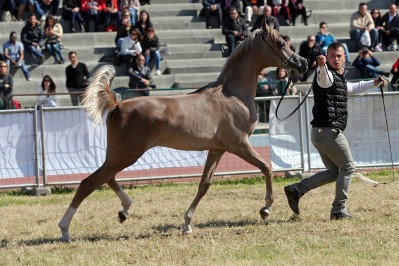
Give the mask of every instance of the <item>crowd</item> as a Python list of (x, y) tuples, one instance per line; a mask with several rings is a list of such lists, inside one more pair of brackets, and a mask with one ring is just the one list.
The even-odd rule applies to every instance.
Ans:
[[(150, 18), (150, 13), (140, 9), (142, 5), (151, 4), (150, 1), (126, 0), (63, 0), (62, 5), (61, 18), (70, 23), (70, 33), (90, 31), (100, 31), (100, 24), (105, 31), (115, 31), (116, 55), (120, 64), (126, 64), (126, 70), (130, 78), (128, 87), (132, 89), (143, 89), (148, 96), (148, 90), (156, 87), (151, 77), (151, 66), (155, 68), (155, 75), (161, 75), (161, 63), (160, 42)], [(29, 9), (29, 14), (26, 19), (25, 24), (20, 33), (12, 31), (9, 36), (9, 40), (3, 44), (0, 50), (0, 58), (1, 64), (7, 67), (1, 67), (0, 78), (0, 104), (2, 110), (12, 107), (10, 99), (13, 89), (13, 76), (17, 70), (21, 69), (27, 81), (32, 81), (25, 59), (25, 53), (29, 53), (33, 58), (32, 65), (39, 65), (44, 63), (47, 54), (54, 58), (53, 64), (64, 64), (65, 60), (62, 51), (63, 46), (62, 42), (63, 28), (57, 19), (58, 5), (61, 3), (57, 0), (30, 0), (25, 2), (21, 1), (18, 10), (8, 4), (6, 8), (14, 11), (11, 16), (13, 21), (21, 21), (25, 9)], [(72, 50), (68, 55), (71, 64), (65, 68), (66, 89), (71, 93), (71, 101), (74, 106), (78, 105), (82, 94), (90, 78), (89, 72), (86, 64), (78, 61), (78, 54)], [(45, 75), (38, 89), (38, 102), (48, 106), (57, 106), (55, 95), (57, 87), (51, 75)], [(91, 24), (96, 25), (93, 30)]]
[[(102, 30), (115, 32), (115, 65), (126, 64), (126, 72), (130, 77), (128, 88), (143, 89), (154, 88), (150, 69), (154, 67), (156, 75), (161, 75), (161, 57), (160, 42), (148, 12), (142, 9), (142, 5), (150, 4), (150, 1), (128, 0), (62, 0), (61, 18), (69, 22), (70, 32), (98, 31)], [(14, 0), (7, 0), (5, 9), (14, 10), (11, 14), (11, 21), (23, 21), (23, 11), (28, 10), (30, 15), (26, 19), (26, 23), (20, 33), (20, 42), (17, 32), (11, 32), (9, 40), (4, 43), (0, 57), (7, 65), (8, 74), (13, 69), (21, 69), (27, 81), (32, 80), (25, 61), (24, 51), (28, 51), (35, 60), (34, 64), (42, 64), (45, 58), (45, 52), (54, 58), (54, 64), (65, 64), (62, 49), (63, 28), (57, 19), (59, 0), (20, 0), (17, 8), (12, 4)], [(226, 40), (229, 56), (238, 44), (248, 37), (251, 32), (261, 27), (262, 20), (266, 19), (268, 25), (279, 31), (281, 26), (296, 26), (296, 18), (300, 17), (303, 24), (308, 26), (308, 18), (311, 13), (306, 7), (303, 0), (232, 0), (228, 1), (216, 0), (202, 0), (206, 28), (219, 27)], [(367, 3), (361, 3), (351, 17), (349, 36), (353, 42), (358, 55), (353, 61), (350, 57), (348, 46), (343, 42), (346, 65), (352, 65), (359, 69), (363, 77), (372, 78), (381, 75), (388, 76), (392, 74), (392, 89), (396, 90), (399, 63), (395, 62), (390, 73), (379, 69), (380, 62), (373, 54), (385, 50), (393, 51), (398, 49), (399, 35), (399, 18), (396, 5), (392, 4), (388, 7), (389, 11), (383, 14), (377, 9), (368, 10)], [(308, 59), (309, 71), (300, 77), (299, 81), (306, 82), (312, 71), (317, 68), (316, 59), (319, 55), (325, 55), (329, 45), (337, 41), (334, 35), (329, 31), (327, 21), (322, 21), (319, 25), (319, 31), (308, 35), (300, 45), (298, 53)], [(267, 85), (259, 86), (257, 95), (281, 95), (281, 79), (277, 78), (283, 71), (278, 69), (271, 75), (265, 71), (260, 74), (268, 81)], [(80, 85), (69, 86), (67, 81), (68, 91), (76, 91)], [(297, 94), (297, 89), (288, 88), (288, 94)], [(81, 80), (87, 80), (89, 73), (85, 71)], [(79, 103), (75, 97), (72, 101), (74, 105)], [(254, 14), (258, 15), (255, 21), (251, 21)], [(283, 36), (286, 41), (290, 41), (290, 36)]]

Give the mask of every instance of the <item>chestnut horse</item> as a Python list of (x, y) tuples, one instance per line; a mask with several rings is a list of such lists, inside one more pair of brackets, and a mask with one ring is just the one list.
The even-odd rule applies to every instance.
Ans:
[(267, 26), (263, 21), (262, 29), (257, 30), (238, 46), (228, 58), (222, 71), (217, 80), (190, 94), (177, 96), (141, 97), (118, 102), (109, 89), (116, 70), (111, 66), (104, 66), (97, 71), (86, 91), (82, 104), (88, 114), (96, 123), (101, 123), (104, 113), (108, 112), (106, 121), (107, 129), (107, 145), (105, 161), (99, 169), (81, 182), (73, 199), (59, 224), (62, 234), (61, 241), (69, 241), (69, 225), (76, 211), (84, 199), (100, 186), (107, 183), (120, 199), (123, 208), (119, 213), (120, 223), (126, 219), (132, 201), (115, 180), (116, 174), (134, 163), (149, 149), (156, 146), (162, 146), (182, 150), (209, 150), (203, 173), (196, 196), (184, 216), (185, 223), (182, 232), (187, 234), (192, 232), (191, 223), (192, 217), (197, 205), (208, 190), (212, 176), (221, 158), (226, 151), (234, 154), (260, 169), (266, 180), (266, 205), (260, 211), (261, 219), (266, 219), (273, 201), (272, 180), (271, 168), (250, 145), (249, 137), (258, 121), (254, 99), (257, 87), (257, 76), (264, 67), (281, 67), (298, 72), (307, 72), (307, 61), (292, 51), (277, 31)]

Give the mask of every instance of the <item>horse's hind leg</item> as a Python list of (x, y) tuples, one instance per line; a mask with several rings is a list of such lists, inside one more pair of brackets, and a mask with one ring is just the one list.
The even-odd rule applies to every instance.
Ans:
[(123, 208), (118, 214), (119, 218), (119, 221), (122, 223), (126, 220), (128, 213), (130, 207), (132, 203), (132, 201), (128, 195), (125, 192), (119, 185), (116, 181), (114, 177), (107, 182), (107, 183), (110, 188), (114, 191), (121, 201), (121, 204)]
[(92, 174), (81, 182), (76, 193), (71, 202), (66, 212), (61, 220), (58, 225), (62, 232), (62, 236), (59, 240), (67, 242), (70, 240), (69, 231), (69, 226), (72, 219), (82, 201), (88, 196), (97, 188), (109, 181), (109, 179), (114, 178), (118, 170), (115, 170), (110, 167), (106, 167), (104, 163), (103, 165)]
[(203, 173), (198, 189), (197, 193), (194, 199), (189, 208), (186, 212), (184, 216), (185, 223), (181, 233), (186, 234), (190, 234), (192, 231), (191, 222), (193, 214), (198, 204), (202, 198), (206, 193), (210, 186), (210, 181), (219, 162), (221, 158), (225, 151), (210, 150), (208, 155)]
[(248, 142), (242, 145), (246, 146), (232, 152), (249, 163), (259, 168), (265, 177), (266, 185), (266, 194), (265, 198), (266, 202), (266, 206), (262, 208), (259, 213), (264, 221), (267, 218), (270, 212), (270, 208), (274, 201), (272, 185), (272, 175), (271, 168), (264, 160), (251, 146)]

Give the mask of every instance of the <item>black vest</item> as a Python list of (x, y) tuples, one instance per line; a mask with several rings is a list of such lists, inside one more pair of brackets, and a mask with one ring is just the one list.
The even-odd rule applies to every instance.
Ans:
[[(347, 108), (347, 85), (346, 81), (345, 76), (339, 74), (334, 71), (331, 71), (333, 78), (333, 83), (331, 87), (327, 88), (322, 88), (317, 84), (316, 75), (313, 81), (314, 105), (312, 111), (314, 119), (310, 122), (313, 127), (334, 127), (339, 129), (343, 131), (346, 128), (348, 115)], [(325, 71), (323, 68), (321, 71)]]

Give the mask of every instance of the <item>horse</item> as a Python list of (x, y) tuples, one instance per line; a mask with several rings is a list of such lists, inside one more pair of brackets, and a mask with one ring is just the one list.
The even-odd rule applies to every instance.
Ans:
[(252, 147), (249, 140), (257, 122), (256, 106), (254, 99), (257, 87), (257, 76), (264, 67), (282, 67), (297, 73), (307, 72), (307, 61), (291, 50), (279, 33), (270, 27), (263, 21), (261, 29), (255, 31), (236, 47), (227, 60), (217, 80), (191, 93), (177, 96), (156, 96), (132, 98), (121, 102), (117, 102), (110, 88), (116, 70), (110, 65), (99, 68), (84, 94), (82, 104), (88, 115), (95, 123), (101, 124), (106, 113), (107, 138), (106, 157), (103, 165), (81, 182), (70, 204), (58, 225), (62, 234), (60, 241), (70, 242), (69, 225), (80, 204), (98, 187), (106, 183), (119, 197), (122, 207), (118, 214), (120, 223), (126, 220), (132, 201), (115, 180), (116, 174), (134, 163), (149, 149), (156, 146), (162, 146), (180, 150), (208, 150), (208, 154), (196, 195), (184, 216), (183, 235), (192, 233), (191, 221), (197, 205), (209, 189), (214, 172), (224, 153), (229, 152), (234, 154), (260, 169), (266, 180), (266, 204), (259, 212), (264, 221), (269, 215), (271, 206), (274, 200), (272, 186), (272, 174), (271, 167)]

